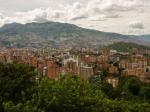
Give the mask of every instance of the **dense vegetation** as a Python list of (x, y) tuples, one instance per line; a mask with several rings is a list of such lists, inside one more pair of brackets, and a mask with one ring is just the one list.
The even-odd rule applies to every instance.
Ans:
[(0, 112), (149, 112), (150, 108), (150, 84), (144, 84), (140, 82), (138, 78), (134, 77), (130, 77), (126, 78), (122, 77), (120, 80), (118, 87), (114, 89), (112, 86), (104, 81), (102, 81), (98, 78), (92, 78), (86, 81), (80, 80), (80, 78), (76, 76), (62, 76), (57, 80), (47, 79), (46, 77), (42, 77), (40, 80), (36, 80), (36, 74), (33, 67), (27, 65), (21, 64), (2, 64), (1, 62), (0, 67)]
[(117, 43), (115, 43), (107, 46), (107, 48), (119, 51), (124, 52), (129, 52), (133, 50), (133, 48), (136, 48), (140, 50), (147, 50), (145, 49), (150, 50), (150, 47), (137, 44), (133, 43), (119, 42)]

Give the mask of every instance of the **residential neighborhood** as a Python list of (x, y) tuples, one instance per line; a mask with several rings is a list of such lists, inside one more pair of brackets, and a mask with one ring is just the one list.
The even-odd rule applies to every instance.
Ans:
[(97, 76), (101, 77), (105, 70), (105, 78), (102, 80), (106, 80), (115, 87), (117, 84), (120, 76), (134, 76), (138, 77), (141, 81), (146, 83), (150, 83), (150, 57), (146, 57), (145, 54), (150, 54), (150, 51), (146, 50), (142, 52), (139, 52), (138, 49), (133, 49), (133, 51), (131, 52), (120, 52), (106, 48), (98, 50), (98, 49), (87, 48), (61, 49), (48, 48), (46, 49), (33, 49), (21, 48), (23, 49), (15, 48), (7, 48), (9, 49), (4, 49), (0, 51), (0, 62), (5, 63), (13, 63), (11, 62), (23, 63), (28, 64), (34, 66), (37, 73), (37, 79), (43, 76), (46, 76), (50, 78), (58, 80), (57, 79), (62, 75), (76, 75), (80, 77), (81, 79), (86, 80), (92, 77), (97, 77)]

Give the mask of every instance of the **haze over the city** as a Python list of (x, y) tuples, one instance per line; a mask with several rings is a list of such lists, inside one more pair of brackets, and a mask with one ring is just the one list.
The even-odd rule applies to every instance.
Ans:
[(124, 34), (132, 34), (137, 35), (146, 34), (150, 34), (150, 16), (149, 12), (150, 8), (150, 0), (0, 0), (0, 26), (4, 26), (2, 25), (6, 24), (15, 22), (25, 24), (25, 23), (36, 22), (41, 22), (52, 21), (65, 22), (75, 24), (82, 27), (94, 29), (107, 32), (114, 32)]

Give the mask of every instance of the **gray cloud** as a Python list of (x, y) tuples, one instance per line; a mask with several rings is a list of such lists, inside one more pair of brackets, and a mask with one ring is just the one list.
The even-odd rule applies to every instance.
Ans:
[(140, 21), (131, 21), (133, 22), (129, 22), (128, 27), (129, 27), (128, 32), (128, 34), (135, 34), (139, 35), (144, 34), (144, 29), (145, 31), (144, 24)]
[(0, 19), (3, 19), (4, 18), (3, 14), (0, 13)]
[(137, 29), (144, 29), (144, 26), (142, 22), (140, 21), (134, 21), (130, 22), (128, 26), (130, 27), (128, 28)]

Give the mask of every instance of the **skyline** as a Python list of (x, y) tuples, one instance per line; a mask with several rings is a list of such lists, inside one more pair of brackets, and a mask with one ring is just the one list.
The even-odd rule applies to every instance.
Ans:
[(75, 0), (77, 1), (69, 0), (54, 0), (56, 1), (48, 0), (31, 0), (33, 1), (25, 0), (17, 0), (9, 1), (5, 0), (0, 0), (0, 26), (4, 26), (2, 25), (6, 24), (15, 22), (25, 24), (25, 23), (36, 22), (42, 22), (51, 21), (64, 22), (73, 24), (86, 28), (94, 29), (107, 32), (112, 32), (124, 34), (132, 34), (136, 35), (145, 34), (150, 34), (150, 24), (149, 20), (150, 16), (149, 14), (150, 6), (150, 1), (148, 0), (125, 0), (127, 1), (121, 0), (87, 0), (89, 1), (83, 0)]

